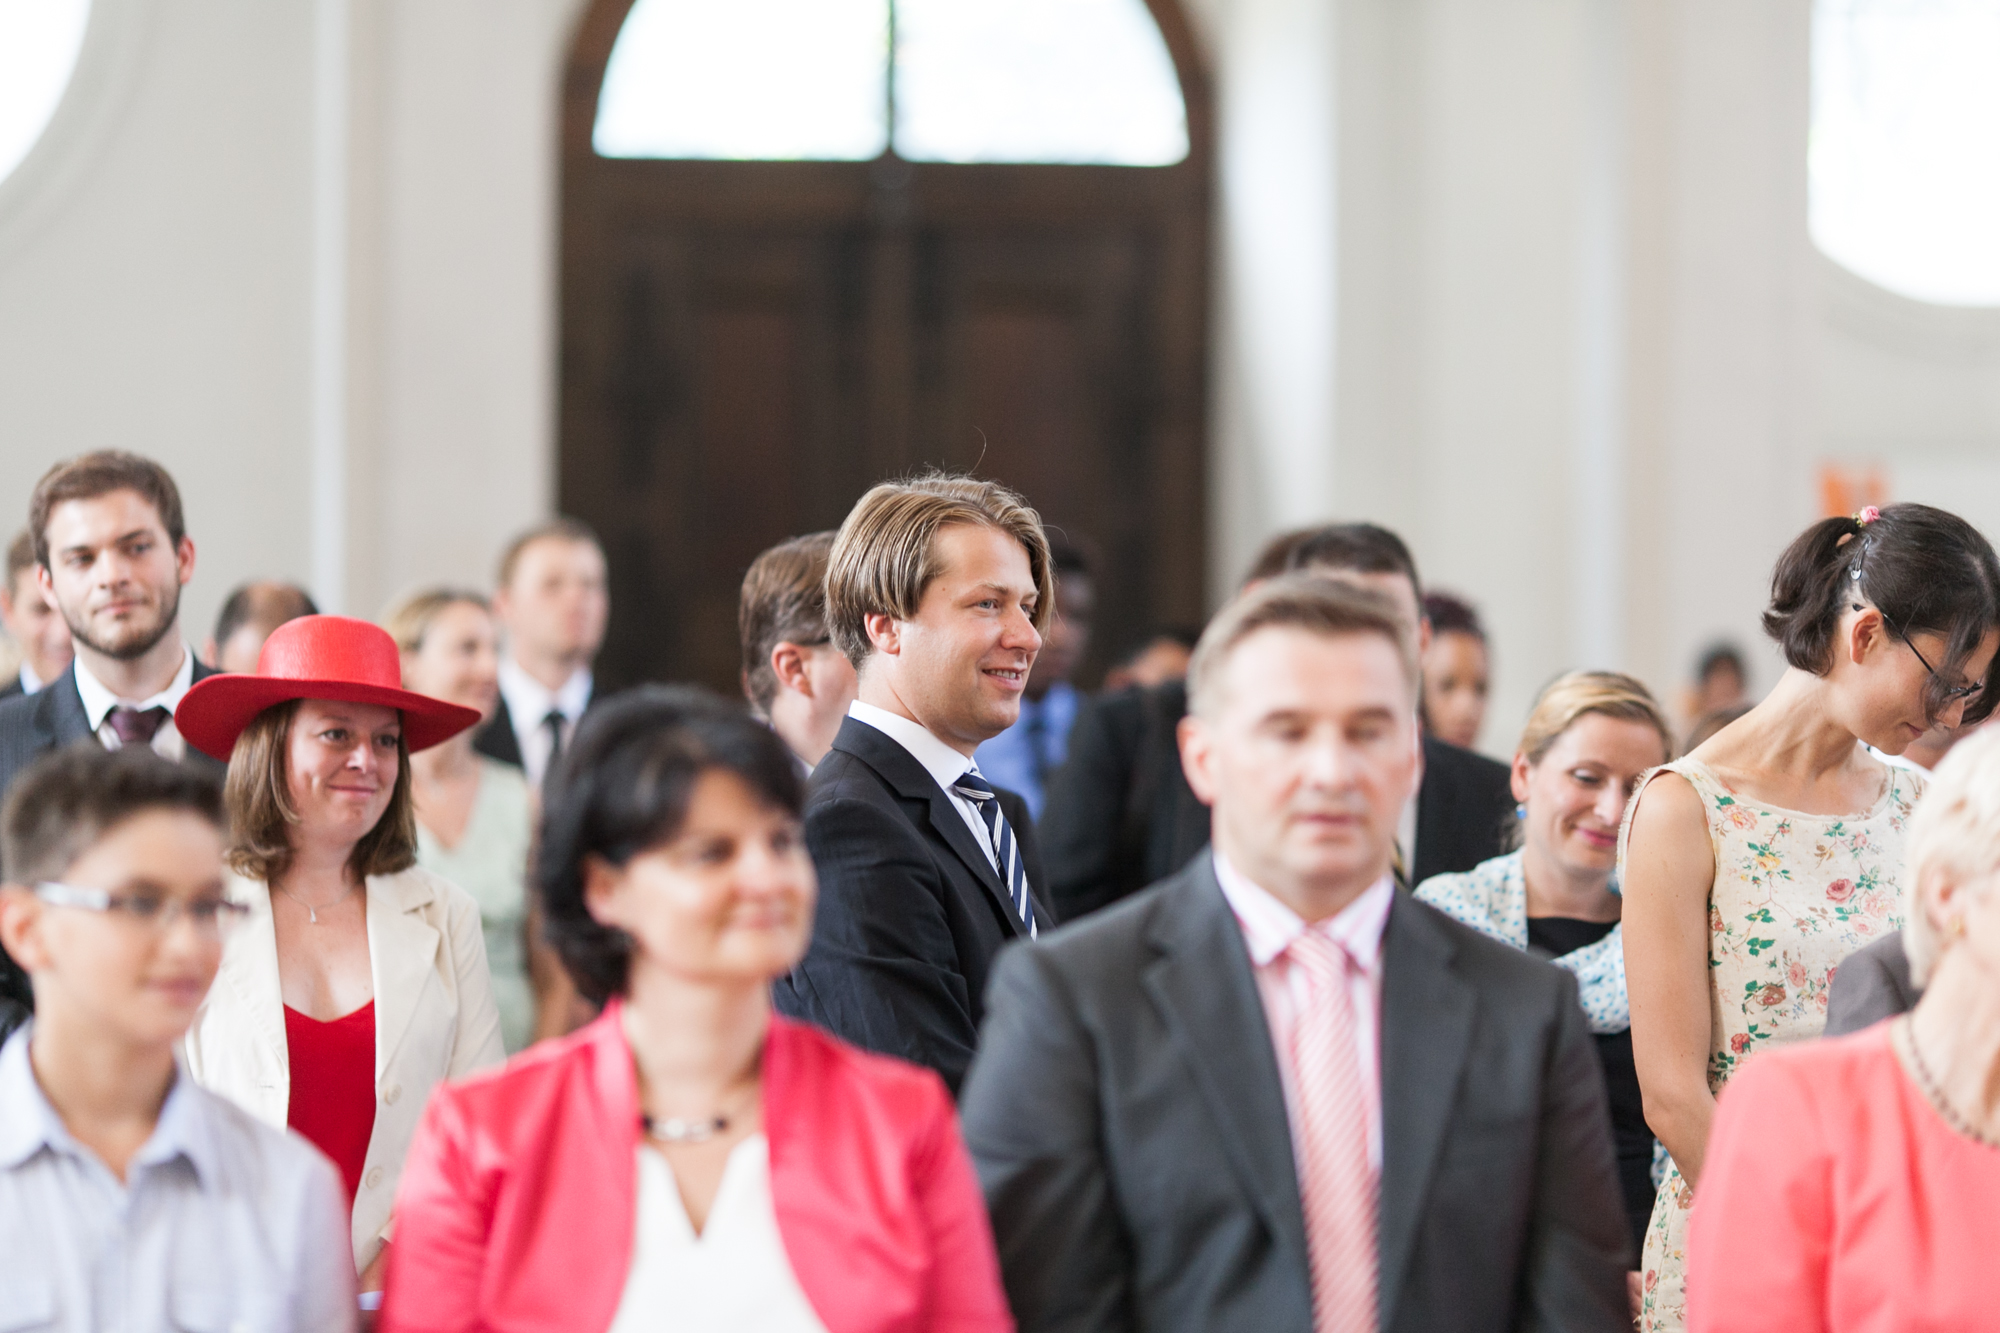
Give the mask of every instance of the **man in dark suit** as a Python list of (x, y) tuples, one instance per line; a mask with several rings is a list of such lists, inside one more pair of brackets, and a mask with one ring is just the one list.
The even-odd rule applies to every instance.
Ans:
[(835, 642), (857, 667), (859, 696), (809, 784), (804, 831), (820, 878), (816, 925), (807, 957), (774, 988), (779, 1011), (820, 1025), (853, 1043), (931, 1067), (956, 1091), (973, 1054), (991, 960), (1003, 945), (1053, 923), (1039, 890), (1041, 869), (1024, 803), (987, 782), (972, 758), (977, 745), (1012, 724), (1052, 606), (1048, 548), (1039, 521), (1017, 496), (992, 482), (933, 475), (875, 487), (851, 511), (832, 548), (826, 584), (827, 619)]
[(1010, 1303), (1023, 1330), (1455, 1331), (1617, 1330), (1628, 1326), (1626, 1236), (1601, 1077), (1572, 976), (1458, 925), (1395, 887), (1390, 869), (1394, 825), (1416, 775), (1416, 657), (1405, 625), (1385, 598), (1318, 578), (1286, 577), (1254, 590), (1220, 613), (1195, 654), (1182, 754), (1195, 791), (1214, 809), (1214, 850), (1132, 900), (1002, 955), (960, 1113), (990, 1207)]
[[(170, 475), (154, 461), (119, 451), (102, 451), (57, 464), (39, 481), (31, 498), (29, 523), (41, 593), (57, 607), (70, 630), (76, 658), (68, 669), (38, 692), (0, 702), (0, 799), (24, 769), (52, 749), (93, 739), (108, 749), (144, 744), (170, 759), (223, 772), (221, 764), (186, 745), (173, 724), (172, 712), (193, 683), (211, 674), (187, 647), (178, 620), (181, 592), (195, 569), (195, 546), (185, 533), (180, 495)], [(29, 1004), (24, 976), (0, 954), (0, 991)]]
[(597, 694), (592, 666), (605, 636), (609, 607), (606, 559), (594, 531), (576, 519), (557, 518), (518, 535), (503, 553), (493, 608), (506, 636), (499, 668), (500, 701), (494, 717), (476, 735), (473, 748), (490, 758), (522, 767), (531, 786), (538, 789)]
[[(1048, 856), (1051, 900), (1065, 920), (1075, 920), (1182, 868), (1209, 840), (1209, 811), (1194, 797), (1181, 770), (1176, 730), (1187, 709), (1184, 683), (1169, 682), (1152, 688), (1120, 690), (1085, 705), (1070, 736), (1068, 761), (1051, 779), (1048, 806), (1038, 831)], [(1415, 798), (1398, 821), (1399, 875), (1410, 889), (1436, 874), (1467, 871), (1503, 851), (1502, 838), (1515, 806), (1507, 765), (1426, 735), (1422, 776)], [(1390, 598), (1415, 628), (1420, 654), (1428, 644), (1429, 626), (1422, 614), (1421, 583), (1410, 550), (1394, 533), (1373, 524), (1351, 523), (1285, 534), (1271, 542), (1246, 581), (1246, 589), (1280, 573), (1300, 571), (1326, 575), (1379, 591)]]
[(16, 675), (0, 687), (0, 699), (35, 693), (62, 674), (74, 654), (67, 624), (41, 593), (32, 536), (24, 529), (7, 550), (5, 585), (0, 588), (0, 622), (23, 655)]

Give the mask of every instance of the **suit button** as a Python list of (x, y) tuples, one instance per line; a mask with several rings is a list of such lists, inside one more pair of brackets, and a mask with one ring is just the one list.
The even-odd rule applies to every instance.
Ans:
[(383, 1102), (388, 1105), (394, 1105), (400, 1097), (400, 1085), (391, 1085), (383, 1092)]
[(379, 1166), (369, 1170), (366, 1175), (364, 1183), (367, 1188), (373, 1189), (380, 1186), (383, 1176), (383, 1169)]

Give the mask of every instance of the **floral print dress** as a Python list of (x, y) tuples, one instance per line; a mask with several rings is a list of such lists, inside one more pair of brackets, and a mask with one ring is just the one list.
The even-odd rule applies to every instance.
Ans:
[[(1705, 808), (1716, 868), (1709, 904), (1711, 1043), (1707, 1082), (1717, 1094), (1742, 1062), (1763, 1049), (1818, 1038), (1825, 1026), (1828, 989), (1834, 969), (1847, 955), (1903, 924), (1905, 829), (1924, 780), (1909, 769), (1885, 766), (1884, 792), (1870, 811), (1858, 816), (1815, 815), (1777, 809), (1733, 793), (1706, 765), (1686, 758), (1647, 773), (1629, 804), (1618, 857), (1622, 877), (1632, 816), (1646, 785), (1661, 771), (1676, 771), (1694, 787)], [(1685, 1328), (1685, 1237), (1694, 1193), (1671, 1165), (1657, 1197), (1642, 1255), (1642, 1328), (1649, 1333), (1667, 1333)]]

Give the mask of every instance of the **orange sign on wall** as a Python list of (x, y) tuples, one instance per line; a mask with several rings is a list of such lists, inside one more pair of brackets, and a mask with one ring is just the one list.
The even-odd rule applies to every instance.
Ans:
[(1882, 506), (1889, 504), (1889, 491), (1885, 473), (1880, 465), (1869, 463), (1825, 463), (1821, 465), (1819, 480), (1821, 518), (1850, 515), (1869, 505)]

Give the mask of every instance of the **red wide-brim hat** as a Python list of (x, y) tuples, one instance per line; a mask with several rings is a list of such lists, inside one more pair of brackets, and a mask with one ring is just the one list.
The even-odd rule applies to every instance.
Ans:
[(313, 615), (290, 620), (272, 633), (262, 648), (256, 673), (226, 673), (209, 676), (191, 687), (174, 713), (176, 726), (184, 740), (206, 754), (227, 762), (240, 733), (261, 711), (283, 702), (312, 699), (379, 705), (400, 710), (406, 748), (412, 753), (438, 744), (480, 722), (481, 712), (402, 689), (400, 657), (392, 637), (373, 623), (335, 615)]

